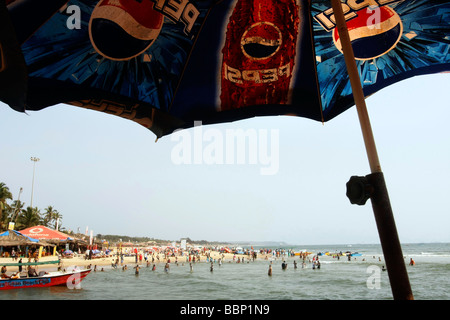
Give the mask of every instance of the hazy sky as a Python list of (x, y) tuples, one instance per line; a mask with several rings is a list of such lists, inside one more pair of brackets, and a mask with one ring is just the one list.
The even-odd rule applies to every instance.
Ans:
[[(347, 182), (352, 175), (365, 175), (370, 173), (355, 107), (325, 124), (302, 118), (282, 116), (257, 118), (226, 124), (201, 127), (201, 134), (226, 137), (227, 130), (243, 129), (258, 133), (258, 141), (264, 141), (265, 134), (275, 133), (266, 154), (272, 152), (272, 165), (278, 159), (272, 175), (261, 175), (261, 169), (266, 167), (261, 153), (254, 165), (247, 159), (245, 164), (208, 164), (208, 158), (203, 158), (200, 164), (177, 164), (177, 153), (183, 140), (174, 141), (174, 136), (163, 137), (155, 144), (155, 134), (138, 124), (118, 117), (62, 104), (26, 115), (14, 111), (4, 104), (0, 104), (0, 129), (2, 144), (0, 160), (0, 181), (6, 183), (16, 200), (22, 186), (21, 200), (30, 205), (33, 167), (30, 157), (40, 158), (36, 165), (33, 204), (42, 209), (51, 205), (63, 215), (63, 228), (84, 231), (87, 227), (95, 233), (151, 237), (172, 240), (189, 237), (194, 240), (227, 241), (282, 241), (292, 244), (333, 244), (380, 243), (370, 201), (364, 206), (351, 205), (345, 194)], [(389, 87), (368, 98), (367, 103), (381, 163), (386, 180), (401, 242), (450, 242), (450, 127), (447, 122), (450, 117), (450, 74), (414, 77)], [(202, 151), (207, 152), (208, 141), (202, 140)], [(193, 137), (195, 128), (184, 131)]]

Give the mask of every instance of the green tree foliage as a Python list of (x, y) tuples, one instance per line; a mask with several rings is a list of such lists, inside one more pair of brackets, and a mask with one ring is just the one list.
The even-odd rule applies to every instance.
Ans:
[(12, 194), (6, 184), (2, 182), (0, 182), (0, 229), (5, 229), (5, 225), (6, 227), (8, 223), (8, 211), (9, 207), (6, 202), (6, 200), (11, 199), (12, 199)]
[(13, 196), (6, 184), (0, 181), (0, 231), (7, 229), (9, 222), (15, 222), (15, 229), (19, 230), (38, 225), (43, 225), (55, 229), (58, 224), (58, 229), (61, 229), (62, 215), (52, 206), (48, 206), (42, 214), (40, 209), (36, 207), (32, 208), (28, 206), (24, 210), (25, 203), (18, 200), (13, 201), (12, 204), (8, 204), (7, 200), (13, 200)]
[(61, 224), (62, 216), (57, 210), (52, 207), (54, 206), (48, 206), (42, 216), (42, 225), (56, 229), (57, 225), (60, 226)]
[(37, 225), (39, 225), (41, 221), (39, 208), (34, 207), (36, 208), (27, 207), (27, 208), (22, 210), (21, 214), (17, 217), (16, 228), (17, 229), (23, 229), (31, 227)]

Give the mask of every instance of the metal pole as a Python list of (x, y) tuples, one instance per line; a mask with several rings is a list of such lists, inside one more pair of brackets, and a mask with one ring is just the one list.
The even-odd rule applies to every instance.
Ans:
[(379, 235), (389, 277), (392, 291), (394, 299), (401, 300), (414, 300), (413, 296), (395, 223), (386, 186), (378, 156), (368, 114), (363, 91), (346, 23), (340, 0), (331, 0), (345, 60), (360, 123), (369, 163), (372, 174), (367, 176), (367, 180), (373, 188), (371, 196), (371, 200)]
[(34, 182), (35, 170), (35, 166), (36, 162), (40, 160), (41, 159), (34, 157), (30, 157), (31, 161), (33, 161), (33, 170), (32, 187), (31, 196), (30, 207), (33, 208), (33, 198)]
[(18, 215), (19, 215), (17, 211), (20, 201), (20, 196), (23, 190), (23, 189), (21, 186), (20, 188), (17, 201), (16, 206), (14, 212), (14, 216), (13, 214), (14, 219), (10, 219), (13, 221), (14, 224), (16, 222)]

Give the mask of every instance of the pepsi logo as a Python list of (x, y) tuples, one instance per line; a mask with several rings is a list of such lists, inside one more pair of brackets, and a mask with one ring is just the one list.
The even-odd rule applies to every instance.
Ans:
[(244, 33), (241, 39), (241, 49), (245, 56), (251, 59), (258, 60), (270, 58), (278, 52), (282, 44), (282, 34), (279, 28), (271, 22), (259, 22), (250, 26)]
[(152, 1), (108, 0), (100, 0), (92, 12), (89, 24), (89, 36), (94, 49), (100, 54), (106, 58), (119, 61), (129, 60), (139, 55), (148, 50), (157, 38), (163, 25), (164, 19), (162, 14), (154, 10)]
[[(357, 16), (347, 22), (347, 26), (355, 57), (358, 60), (370, 60), (381, 56), (387, 53), (396, 47), (403, 33), (403, 25), (400, 16), (391, 8), (387, 6), (377, 7), (373, 10), (368, 8), (357, 11)], [(342, 52), (342, 47), (337, 28), (333, 29), (333, 41), (337, 49)]]

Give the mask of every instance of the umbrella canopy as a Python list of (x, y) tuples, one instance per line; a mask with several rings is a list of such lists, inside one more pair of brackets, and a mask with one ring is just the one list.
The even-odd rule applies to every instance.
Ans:
[(17, 231), (13, 230), (9, 230), (0, 234), (0, 246), (6, 246), (27, 245), (41, 245), (38, 239), (35, 239), (25, 235)]
[(40, 225), (36, 226), (35, 226), (21, 230), (20, 232), (24, 235), (38, 239), (46, 241), (55, 241), (55, 240), (59, 241), (70, 240), (71, 238), (66, 234), (56, 230)]
[[(355, 104), (344, 60), (342, 39), (338, 32), (330, 0), (221, 0), (191, 1), (174, 16), (166, 1), (158, 9), (154, 1), (101, 1), (71, 0), (71, 7), (79, 7), (79, 12), (72, 17), (59, 8), (68, 1), (49, 0), (42, 4), (38, 1), (22, 0), (20, 6), (11, 0), (7, 11), (15, 29), (22, 56), (5, 50), (5, 61), (21, 59), (29, 71), (26, 96), (27, 110), (39, 110), (62, 102), (130, 119), (150, 129), (159, 137), (172, 133), (175, 129), (192, 127), (198, 124), (209, 124), (233, 121), (257, 116), (294, 115), (327, 122)], [(393, 83), (416, 75), (450, 71), (450, 57), (447, 53), (450, 2), (438, 0), (344, 1), (343, 5), (365, 95), (370, 95)], [(24, 111), (22, 100), (25, 93), (18, 91), (18, 103), (13, 104), (10, 90), (0, 97), (17, 111)], [(9, 76), (15, 64), (3, 70), (4, 78)], [(13, 47), (5, 41), (3, 48)]]

